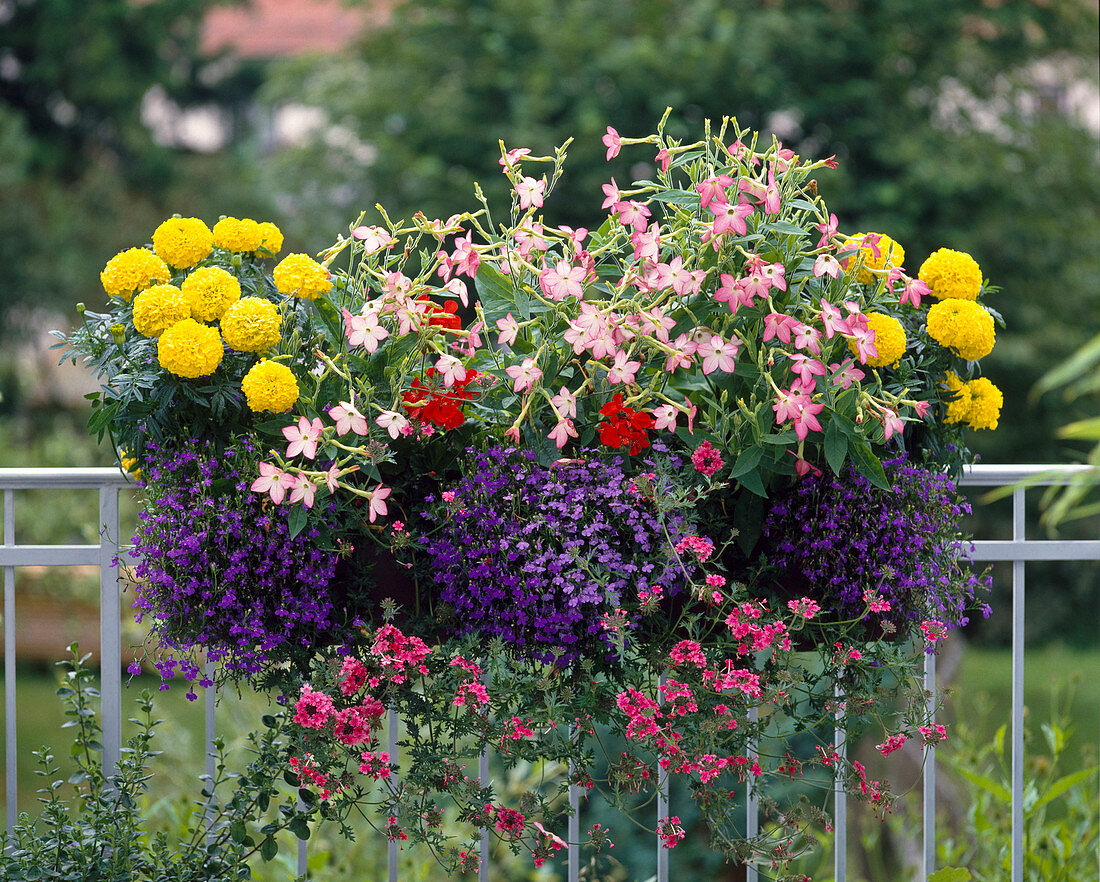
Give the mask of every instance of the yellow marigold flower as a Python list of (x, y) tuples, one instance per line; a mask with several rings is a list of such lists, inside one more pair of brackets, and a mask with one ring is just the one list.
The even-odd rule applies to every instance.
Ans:
[(980, 377), (970, 381), (967, 385), (971, 398), (971, 404), (966, 419), (970, 426), (975, 429), (997, 429), (1000, 414), (1003, 404), (1003, 394), (988, 378)]
[(241, 291), (240, 284), (236, 277), (220, 267), (203, 267), (193, 271), (183, 282), (181, 289), (191, 305), (192, 317), (204, 321), (211, 321), (220, 319), (228, 307), (240, 299)]
[(158, 341), (158, 361), (164, 369), (178, 376), (189, 378), (205, 377), (213, 373), (221, 362), (224, 352), (223, 344), (217, 329), (202, 324), (189, 318), (175, 324), (161, 334)]
[(257, 252), (257, 256), (273, 256), (282, 250), (284, 238), (282, 231), (275, 224), (268, 222), (258, 224), (261, 236), (261, 241)]
[(299, 389), (293, 372), (283, 364), (271, 361), (261, 361), (252, 367), (242, 379), (242, 386), (248, 406), (253, 412), (270, 411), (276, 413), (282, 413), (290, 410), (298, 399)]
[(966, 360), (976, 360), (984, 357), (991, 352), (995, 342), (995, 331), (992, 316), (977, 302), (950, 298), (933, 305), (929, 310), (925, 326), (930, 336), (941, 345), (951, 349)]
[(151, 287), (136, 296), (133, 302), (133, 321), (135, 329), (146, 337), (159, 337), (166, 329), (179, 322), (191, 317), (191, 308), (189, 302), (180, 289), (172, 285), (160, 284)]
[(956, 423), (966, 421), (971, 405), (971, 392), (968, 384), (963, 382), (954, 372), (948, 371), (945, 375), (943, 383), (949, 393), (953, 396), (953, 400), (948, 402), (945, 417), (946, 423)]
[(264, 299), (255, 297), (245, 297), (233, 304), (223, 315), (220, 325), (223, 338), (229, 347), (240, 352), (262, 352), (279, 343), (282, 318), (274, 304)]
[(891, 267), (901, 267), (904, 261), (905, 253), (901, 245), (885, 234), (871, 233), (856, 233), (849, 245), (857, 245), (859, 250), (850, 260), (855, 260), (858, 266), (856, 280), (867, 285), (876, 282), (876, 274), (871, 270), (881, 270)]
[(263, 237), (258, 223), (251, 219), (239, 219), (232, 217), (226, 217), (216, 223), (213, 229), (214, 246), (233, 252), (254, 252), (260, 247)]
[(273, 278), (278, 290), (285, 295), (311, 300), (330, 291), (332, 284), (325, 269), (307, 255), (299, 253), (287, 255), (273, 270)]
[[(874, 367), (892, 367), (898, 363), (906, 348), (906, 337), (901, 324), (896, 318), (880, 313), (868, 313), (867, 318), (868, 327), (875, 332), (874, 345), (878, 352), (878, 356), (867, 360), (867, 364)], [(852, 353), (858, 355), (858, 350), (854, 341), (849, 340), (848, 345)]]
[(194, 266), (210, 255), (213, 249), (213, 233), (202, 220), (194, 218), (171, 218), (160, 224), (153, 235), (153, 243), (156, 254), (170, 266), (176, 269), (182, 269)]
[(919, 269), (918, 278), (930, 286), (932, 295), (940, 299), (952, 298), (966, 300), (976, 300), (980, 291), (983, 279), (980, 267), (970, 254), (945, 248), (941, 248), (928, 257)]
[(143, 290), (153, 284), (169, 282), (170, 276), (170, 269), (161, 258), (144, 248), (131, 248), (116, 255), (107, 263), (101, 274), (101, 281), (105, 290), (109, 295), (119, 297), (129, 301), (134, 294)]

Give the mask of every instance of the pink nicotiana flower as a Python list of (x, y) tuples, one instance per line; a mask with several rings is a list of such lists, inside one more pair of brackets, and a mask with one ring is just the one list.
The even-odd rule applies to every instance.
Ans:
[(826, 338), (830, 339), (836, 334), (850, 334), (850, 327), (840, 310), (821, 298), (821, 318)]
[(735, 369), (735, 359), (738, 353), (740, 343), (736, 340), (726, 340), (719, 334), (710, 334), (703, 337), (702, 341), (697, 344), (696, 355), (702, 359), (702, 369), (704, 374), (709, 374), (719, 369), (728, 373), (733, 373)]
[(700, 208), (707, 209), (712, 202), (725, 202), (729, 200), (725, 189), (733, 185), (734, 179), (727, 175), (723, 174), (714, 177), (708, 178), (696, 185), (695, 189), (700, 193)]
[(765, 316), (765, 330), (762, 338), (763, 342), (776, 338), (785, 343), (792, 343), (792, 332), (797, 332), (801, 327), (801, 323), (791, 316), (773, 312)]
[(832, 381), (835, 385), (839, 385), (844, 389), (848, 389), (853, 382), (857, 382), (865, 378), (865, 373), (856, 367), (852, 359), (848, 358), (844, 362), (839, 364), (835, 363), (830, 365), (830, 369), (833, 373)]
[(813, 376), (825, 376), (827, 371), (826, 366), (821, 362), (802, 353), (794, 353), (789, 355), (792, 371), (800, 377), (804, 384), (813, 385)]
[(747, 225), (745, 219), (754, 213), (754, 207), (743, 199), (734, 204), (724, 201), (712, 201), (707, 208), (716, 216), (711, 228), (711, 236), (717, 238), (732, 232), (742, 236), (747, 235)]
[(603, 184), (602, 188), (605, 198), (601, 208), (606, 210), (621, 201), (621, 192), (612, 176), (610, 184)]
[(296, 481), (290, 495), (289, 500), (290, 503), (300, 503), (306, 508), (312, 508), (317, 490), (317, 484), (304, 476), (299, 476)]
[(515, 148), (506, 151), (498, 162), (506, 171), (510, 168), (514, 167), (518, 161), (532, 152), (529, 148)]
[(383, 411), (375, 420), (375, 424), (387, 431), (391, 438), (395, 440), (403, 434), (403, 430), (409, 426), (409, 420), (403, 415), (393, 411)]
[(654, 420), (654, 427), (656, 431), (666, 430), (672, 432), (676, 432), (676, 425), (679, 414), (679, 410), (674, 406), (670, 404), (663, 404), (654, 409), (651, 414)]
[(364, 254), (369, 255), (391, 246), (396, 241), (389, 231), (375, 226), (360, 226), (351, 231), (352, 238), (359, 240), (363, 243)]
[(601, 139), (604, 145), (608, 148), (606, 154), (606, 162), (614, 158), (619, 154), (621, 147), (621, 138), (618, 132), (612, 126), (607, 126), (606, 133)]
[(902, 276), (903, 290), (899, 297), (899, 304), (903, 305), (909, 302), (915, 308), (920, 306), (921, 298), (931, 295), (931, 288), (924, 282), (918, 279), (913, 279), (907, 276)]
[(655, 160), (661, 168), (662, 172), (667, 173), (669, 169), (672, 158), (671, 155), (667, 149), (662, 147), (656, 154)]
[(630, 227), (637, 231), (644, 231), (648, 224), (647, 218), (651, 217), (651, 212), (647, 207), (634, 200), (620, 201), (612, 206), (612, 213), (617, 214), (621, 225), (625, 227)]
[(859, 359), (862, 364), (866, 364), (869, 359), (877, 357), (878, 353), (877, 347), (874, 345), (875, 331), (865, 326), (861, 327), (852, 327), (850, 335), (854, 341)]
[(515, 184), (515, 191), (519, 199), (520, 210), (526, 210), (532, 207), (543, 207), (546, 182), (544, 178), (538, 180), (528, 177), (523, 177)]
[(543, 375), (534, 358), (528, 357), (521, 364), (508, 366), (505, 370), (506, 374), (513, 380), (513, 392), (529, 392), (537, 380)]
[(577, 401), (575, 396), (567, 387), (562, 386), (557, 394), (550, 399), (552, 406), (560, 418), (576, 418), (577, 414)]
[(570, 438), (576, 438), (578, 435), (571, 419), (565, 418), (558, 422), (554, 428), (549, 432), (547, 437), (555, 441), (557, 448), (562, 449)]
[(520, 328), (519, 324), (509, 312), (505, 318), (496, 320), (496, 326), (500, 332), (498, 336), (498, 345), (514, 346)]
[(388, 509), (385, 500), (391, 494), (391, 489), (379, 484), (372, 492), (370, 490), (368, 518), (370, 523), (373, 523), (379, 515), (384, 516), (388, 514)]
[(261, 462), (258, 467), (260, 475), (250, 486), (251, 491), (259, 493), (267, 493), (275, 504), (281, 504), (288, 490), (292, 488), (296, 478), (271, 463)]
[(345, 307), (342, 311), (345, 328), (345, 336), (350, 346), (363, 346), (367, 351), (372, 353), (376, 351), (380, 342), (389, 336), (389, 331), (379, 325), (379, 317), (376, 311), (368, 311), (361, 314), (352, 314)]
[(882, 408), (881, 412), (884, 424), (885, 434), (885, 439), (888, 440), (896, 433), (902, 433), (904, 429), (904, 420), (901, 419), (896, 412), (888, 408)]
[(683, 268), (683, 258), (678, 254), (669, 264), (660, 263), (656, 264), (656, 274), (658, 290), (671, 287), (677, 295), (683, 297), (699, 291), (706, 274), (705, 270), (688, 271)]
[(835, 214), (830, 214), (828, 220), (815, 226), (822, 234), (815, 248), (819, 249), (831, 246), (831, 240), (836, 235), (838, 227), (838, 221)]
[(615, 355), (615, 359), (612, 367), (608, 369), (607, 378), (611, 384), (628, 384), (634, 382), (636, 372), (641, 368), (641, 362), (630, 360), (628, 355), (621, 351)]
[(794, 343), (795, 347), (806, 350), (814, 355), (821, 355), (820, 342), (820, 332), (814, 327), (807, 325), (803, 325), (794, 335)]
[(541, 288), (549, 299), (559, 302), (570, 296), (580, 299), (583, 294), (583, 287), (582, 283), (586, 274), (584, 267), (574, 266), (567, 260), (559, 260), (555, 266), (543, 269), (539, 277)]
[(839, 262), (834, 256), (826, 254), (822, 254), (815, 260), (813, 268), (813, 273), (815, 277), (820, 277), (823, 275), (828, 275), (835, 279), (838, 277), (841, 269)]
[(361, 412), (351, 402), (341, 401), (338, 405), (329, 410), (329, 415), (336, 423), (337, 434), (343, 435), (350, 431), (362, 436), (368, 435), (367, 421)]
[(439, 373), (443, 377), (445, 387), (451, 387), (457, 382), (465, 381), (467, 375), (465, 368), (461, 361), (457, 358), (449, 354), (443, 354), (437, 361), (434, 366)]
[(305, 416), (301, 416), (296, 426), (284, 427), (282, 431), (285, 438), (291, 442), (288, 447), (286, 455), (288, 459), (303, 454), (308, 460), (316, 457), (318, 442), (324, 430), (320, 418), (314, 418), (311, 422)]

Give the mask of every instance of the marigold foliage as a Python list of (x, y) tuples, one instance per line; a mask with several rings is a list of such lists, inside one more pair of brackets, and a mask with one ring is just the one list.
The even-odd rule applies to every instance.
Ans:
[(166, 264), (175, 269), (185, 269), (196, 265), (210, 255), (213, 249), (214, 241), (212, 232), (200, 218), (170, 218), (159, 225), (153, 235), (153, 243), (156, 253)]
[(170, 276), (169, 267), (156, 255), (144, 248), (132, 248), (115, 255), (106, 265), (100, 276), (104, 289), (108, 295), (130, 300), (134, 294), (143, 290), (153, 284), (169, 282)]
[(992, 351), (995, 341), (995, 332), (993, 318), (981, 305), (973, 301), (950, 298), (933, 305), (929, 310), (926, 323), (928, 334), (939, 344), (954, 351), (962, 358), (973, 361), (984, 357)]
[(158, 339), (158, 362), (166, 370), (180, 377), (189, 378), (205, 377), (213, 373), (221, 362), (224, 352), (222, 341), (217, 329), (199, 323), (191, 317), (176, 323), (163, 332)]
[(283, 364), (264, 360), (253, 366), (242, 380), (242, 389), (245, 394), (248, 407), (254, 412), (270, 411), (274, 413), (285, 413), (298, 401), (299, 387), (292, 371)]
[(180, 289), (172, 285), (160, 284), (151, 287), (136, 296), (133, 303), (133, 319), (135, 330), (147, 337), (158, 337), (167, 329), (179, 322), (191, 317), (191, 305)]
[[(875, 333), (874, 344), (878, 352), (878, 356), (867, 359), (867, 364), (873, 367), (892, 367), (899, 362), (906, 349), (906, 336), (901, 324), (897, 319), (882, 313), (867, 313), (867, 324)], [(858, 351), (854, 342), (849, 341), (849, 349), (856, 355)]]
[(933, 296), (940, 299), (949, 299), (976, 300), (982, 287), (982, 273), (978, 264), (970, 254), (946, 248), (941, 248), (928, 257), (921, 266), (918, 275), (920, 280), (929, 285)]
[(859, 249), (854, 259), (860, 263), (855, 277), (860, 283), (871, 284), (877, 279), (874, 270), (882, 270), (889, 267), (902, 267), (906, 255), (903, 247), (889, 236), (877, 233), (856, 233), (853, 239), (852, 245), (858, 245)]
[(285, 295), (298, 297), (312, 301), (322, 294), (326, 294), (333, 288), (327, 270), (307, 255), (299, 253), (287, 255), (273, 270), (273, 279), (278, 290)]
[(220, 319), (228, 307), (237, 301), (241, 295), (240, 283), (231, 273), (219, 267), (202, 267), (192, 272), (183, 282), (182, 289), (191, 306), (192, 316), (203, 321), (212, 321)]
[(254, 252), (260, 247), (263, 241), (263, 235), (257, 222), (251, 219), (238, 219), (234, 217), (226, 217), (217, 222), (213, 228), (214, 246), (236, 253)]
[(244, 297), (227, 309), (221, 320), (220, 327), (225, 342), (233, 349), (242, 352), (263, 352), (279, 342), (282, 319), (275, 305), (269, 301), (255, 297)]

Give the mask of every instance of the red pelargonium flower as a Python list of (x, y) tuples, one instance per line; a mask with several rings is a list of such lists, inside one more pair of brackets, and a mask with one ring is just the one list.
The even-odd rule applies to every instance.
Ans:
[(629, 444), (629, 455), (636, 455), (650, 446), (646, 431), (654, 426), (653, 416), (646, 412), (639, 412), (629, 407), (623, 406), (621, 393), (616, 393), (600, 412), (607, 420), (599, 425), (599, 434), (601, 443), (610, 448), (618, 448)]
[(422, 293), (417, 298), (427, 304), (425, 313), (428, 317), (428, 325), (458, 331), (461, 327), (461, 320), (457, 314), (458, 304), (456, 300), (447, 299), (441, 307), (438, 303), (429, 299), (427, 293)]
[(463, 424), (466, 418), (461, 406), (474, 397), (475, 391), (469, 388), (471, 383), (476, 385), (481, 375), (473, 369), (467, 369), (464, 380), (456, 380), (450, 388), (443, 385), (443, 376), (433, 367), (428, 367), (423, 378), (413, 378), (410, 390), (403, 395), (406, 410), (412, 418), (421, 423), (431, 423), (445, 430), (454, 429)]

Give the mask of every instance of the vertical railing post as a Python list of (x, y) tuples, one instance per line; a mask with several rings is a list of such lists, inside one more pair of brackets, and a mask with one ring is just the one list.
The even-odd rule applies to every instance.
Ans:
[[(13, 836), (15, 822), (17, 817), (17, 737), (16, 714), (15, 623), (15, 571), (13, 566), (4, 566), (4, 626), (5, 642), (4, 665), (5, 691), (5, 778), (6, 832), (9, 839)], [(15, 545), (14, 494), (12, 490), (4, 490), (4, 546)]]
[[(567, 842), (567, 882), (578, 882), (579, 878), (580, 856), (580, 823), (579, 819), (580, 803), (580, 787), (572, 781), (577, 770), (571, 760), (569, 767), (570, 782), (568, 786), (568, 798), (570, 813), (568, 821)], [(570, 727), (569, 735), (571, 743), (578, 733), (578, 726)]]
[(100, 587), (100, 642), (103, 762), (104, 774), (109, 777), (117, 772), (121, 753), (121, 623), (119, 570), (117, 560), (119, 553), (119, 489), (114, 486), (100, 486), (99, 491), (99, 519), (102, 532), (99, 547)]
[(835, 808), (834, 828), (835, 832), (834, 857), (834, 882), (846, 882), (847, 856), (847, 798), (845, 783), (847, 752), (846, 731), (841, 725), (845, 717), (846, 707), (841, 703), (842, 691), (838, 682), (834, 692), (837, 703), (835, 714), (834, 743), (838, 758), (835, 763), (834, 780)]
[[(490, 828), (486, 825), (481, 831), (479, 842), (478, 882), (489, 882), (489, 862)], [(488, 747), (482, 750), (478, 760), (478, 778), (480, 786), (486, 786), (489, 781), (489, 760)]]
[[(390, 755), (390, 762), (396, 765), (398, 761), (398, 733), (399, 719), (396, 712), (391, 707), (387, 712), (387, 729), (388, 751)], [(396, 839), (388, 841), (387, 858), (388, 882), (397, 882), (398, 874), (398, 845)], [(392, 786), (396, 787), (399, 784), (395, 780)]]
[[(935, 751), (931, 740), (923, 749), (923, 819), (922, 842), (922, 880), (935, 871), (936, 842), (936, 780)], [(924, 660), (924, 688), (926, 692), (926, 711), (929, 726), (934, 725), (937, 702), (936, 667), (936, 655), (932, 652), (926, 652)]]
[[(1013, 616), (1012, 639), (1012, 709), (1011, 766), (1012, 792), (1011, 815), (1011, 882), (1023, 882), (1023, 810), (1024, 742), (1023, 719), (1024, 687), (1025, 588), (1025, 563), (1021, 560), (1014, 560), (1012, 574), (1012, 606)], [(1013, 490), (1013, 540), (1021, 542), (1026, 540), (1026, 530), (1025, 489), (1020, 488)]]
[[(657, 804), (657, 819), (658, 835), (663, 824), (669, 818), (669, 794), (671, 770), (662, 770), (659, 762), (656, 771), (658, 779)], [(662, 838), (659, 834), (656, 838), (657, 846), (657, 882), (669, 882), (669, 850), (664, 847)], [(659, 689), (665, 685), (667, 678), (666, 672), (662, 672), (658, 679), (658, 702), (663, 705), (663, 692)]]
[[(746, 778), (746, 838), (752, 841), (759, 833), (759, 798), (754, 785), (754, 777), (749, 774)], [(746, 866), (746, 882), (758, 882), (758, 870), (754, 859), (756, 855), (750, 854), (749, 862)], [(758, 747), (757, 740), (754, 735), (746, 744), (746, 757), (753, 762), (758, 759)], [(748, 709), (748, 721), (754, 726), (758, 720), (758, 708), (754, 705)]]

